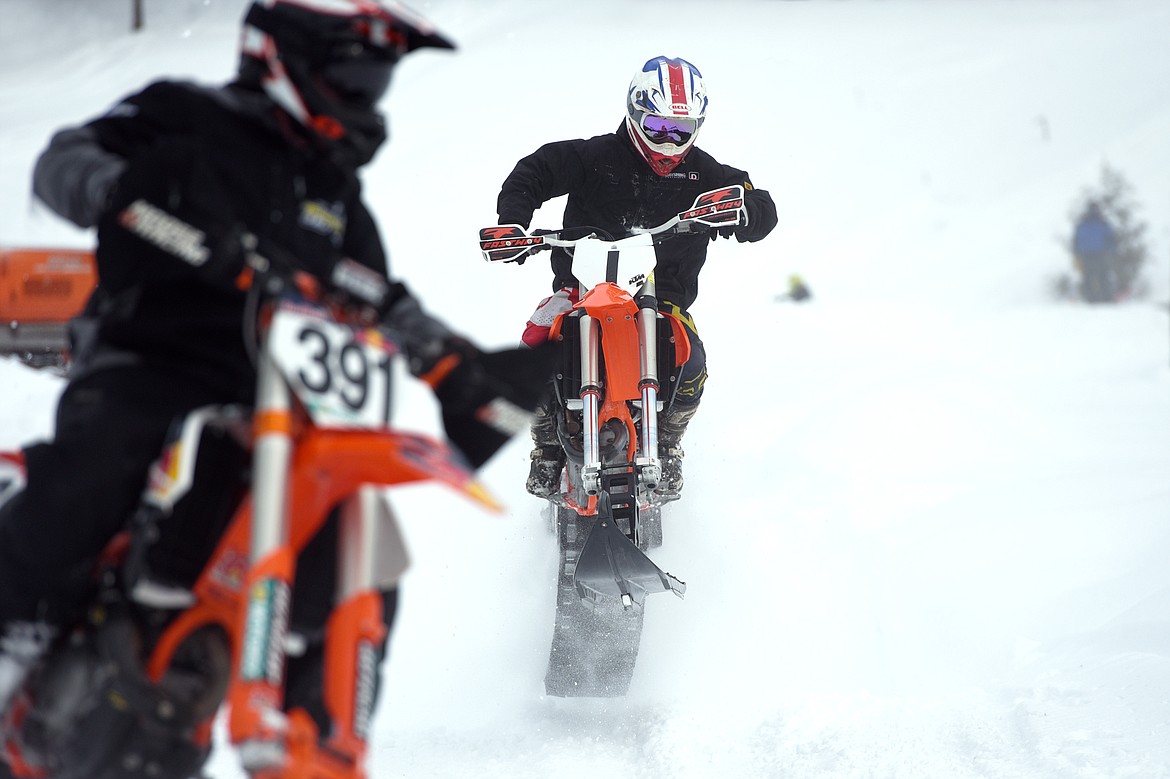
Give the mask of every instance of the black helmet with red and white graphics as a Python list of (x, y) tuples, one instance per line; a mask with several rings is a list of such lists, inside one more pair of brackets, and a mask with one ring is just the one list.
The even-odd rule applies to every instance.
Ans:
[(393, 0), (255, 0), (245, 18), (241, 47), (240, 82), (260, 89), (348, 165), (357, 167), (369, 161), (386, 137), (385, 120), (376, 105), (388, 88), (396, 62), (408, 52), (424, 47), (454, 49), (454, 44), (417, 14)]
[(632, 80), (628, 91), (626, 125), (634, 145), (656, 173), (666, 176), (680, 163), (694, 143), (695, 137), (705, 118), (708, 100), (701, 73), (694, 65), (684, 59), (659, 56), (646, 62)]

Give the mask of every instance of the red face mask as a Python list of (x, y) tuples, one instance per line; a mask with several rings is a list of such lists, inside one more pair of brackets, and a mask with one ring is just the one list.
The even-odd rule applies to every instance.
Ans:
[(627, 131), (635, 147), (656, 174), (660, 176), (665, 176), (672, 172), (685, 158), (686, 153), (679, 155), (669, 155), (654, 150), (647, 146), (643, 140), (630, 128), (627, 120)]

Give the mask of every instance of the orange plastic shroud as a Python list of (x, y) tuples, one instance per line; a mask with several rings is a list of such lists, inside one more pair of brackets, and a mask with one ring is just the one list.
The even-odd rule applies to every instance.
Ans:
[(79, 249), (24, 248), (20, 249), (0, 249), (0, 322), (25, 324), (64, 323), (81, 312), (97, 281), (96, 265), (93, 252)]

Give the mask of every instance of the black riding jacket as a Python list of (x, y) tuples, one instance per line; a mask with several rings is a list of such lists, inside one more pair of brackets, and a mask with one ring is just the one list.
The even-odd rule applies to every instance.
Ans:
[[(242, 254), (237, 257), (239, 231), (249, 231), (295, 258), (302, 267), (325, 279), (338, 259), (347, 256), (385, 275), (388, 262), (374, 222), (363, 202), (356, 172), (343, 168), (315, 148), (263, 94), (233, 85), (215, 89), (175, 82), (158, 82), (118, 104), (109, 113), (83, 126), (58, 132), (38, 160), (34, 175), (34, 192), (59, 214), (82, 226), (97, 225), (98, 287), (82, 320), (91, 325), (84, 337), (89, 345), (75, 344), (75, 357), (88, 368), (135, 363), (211, 387), (229, 400), (250, 402), (255, 374), (245, 346), (245, 293), (229, 281), (242, 266)], [(205, 233), (211, 256), (201, 268), (153, 245), (127, 229), (119, 213), (142, 198)], [(207, 270), (219, 263), (230, 266), (208, 279)]]
[[(624, 123), (615, 133), (590, 138), (549, 143), (519, 161), (503, 183), (496, 205), (500, 224), (516, 223), (528, 227), (534, 211), (546, 201), (568, 194), (563, 220), (564, 227), (592, 226), (600, 228), (619, 238), (631, 235), (631, 228), (651, 228), (690, 208), (698, 194), (724, 186), (744, 185), (749, 224), (734, 229), (738, 241), (759, 241), (777, 225), (776, 207), (768, 192), (753, 188), (747, 172), (720, 163), (700, 148), (692, 147), (684, 159), (667, 177), (655, 174), (635, 148)], [(708, 236), (683, 234), (656, 245), (657, 262), (655, 276), (658, 298), (687, 310), (698, 296), (698, 276), (707, 258)], [(575, 285), (567, 252), (553, 249), (553, 290)]]

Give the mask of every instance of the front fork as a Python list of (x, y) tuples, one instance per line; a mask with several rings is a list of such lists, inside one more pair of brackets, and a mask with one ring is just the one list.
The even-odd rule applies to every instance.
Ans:
[(232, 685), (229, 691), (231, 740), (237, 745), (245, 768), (252, 772), (282, 766), (287, 759), (290, 719), (283, 713), (284, 653), (288, 638), (295, 556), (290, 547), (287, 513), (289, 474), (292, 450), (291, 394), (266, 349), (261, 350), (255, 415), (251, 531), (248, 568), (243, 585), (243, 604), (236, 633), (241, 636)]
[(658, 398), (660, 387), (658, 372), (657, 339), (658, 316), (656, 303), (653, 307), (642, 305), (637, 316), (637, 325), (639, 329), (641, 370), (639, 386), (642, 406), (641, 425), (641, 443), (635, 459), (635, 470), (641, 477), (640, 482), (647, 491), (656, 490), (661, 478), (661, 468), (658, 456)]
[[(652, 297), (639, 308), (635, 318), (639, 334), (640, 374), (639, 388), (642, 408), (640, 444), (635, 455), (635, 469), (641, 486), (648, 491), (656, 488), (661, 478), (661, 468), (658, 457), (658, 396), (659, 390), (657, 348), (657, 309)], [(580, 316), (580, 333), (579, 337), (583, 426), (583, 462), (581, 474), (582, 487), (587, 495), (594, 496), (599, 494), (601, 486), (601, 463), (599, 438), (601, 397), (600, 352), (601, 335), (599, 320), (587, 314)]]
[(583, 439), (583, 462), (581, 475), (582, 487), (587, 495), (594, 496), (599, 495), (601, 465), (599, 440), (600, 422), (599, 418), (601, 385), (600, 366), (600, 328), (596, 318), (584, 313), (580, 319), (579, 337), (581, 372), (581, 388)]
[(289, 642), (289, 617), (296, 554), (290, 543), (289, 494), (293, 444), (290, 390), (265, 351), (259, 368), (249, 564), (237, 636), (241, 636), (230, 693), (229, 730), (245, 768), (255, 777), (343, 777), (357, 779), (365, 776), (363, 766), (381, 651), (387, 633), (381, 591), (392, 586), (407, 566), (406, 550), (381, 490), (371, 485), (363, 486), (342, 505), (339, 530), (337, 600), (326, 630), (324, 705), (334, 725), (322, 750), (316, 724), (304, 711), (283, 712), (285, 655)]

